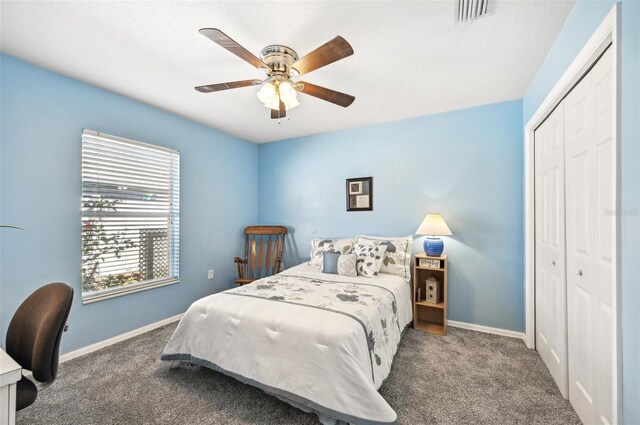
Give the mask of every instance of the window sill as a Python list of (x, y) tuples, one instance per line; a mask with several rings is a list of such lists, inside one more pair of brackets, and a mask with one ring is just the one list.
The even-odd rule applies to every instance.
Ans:
[(174, 284), (179, 283), (179, 279), (173, 278), (165, 279), (143, 283), (143, 284), (112, 288), (95, 293), (82, 294), (82, 304), (89, 304), (100, 301), (135, 293)]

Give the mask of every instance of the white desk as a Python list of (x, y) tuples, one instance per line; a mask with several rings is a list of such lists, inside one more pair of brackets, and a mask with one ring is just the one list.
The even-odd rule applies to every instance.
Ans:
[(22, 376), (20, 365), (15, 362), (4, 350), (0, 349), (0, 425), (15, 425), (16, 397), (16, 382), (20, 380)]

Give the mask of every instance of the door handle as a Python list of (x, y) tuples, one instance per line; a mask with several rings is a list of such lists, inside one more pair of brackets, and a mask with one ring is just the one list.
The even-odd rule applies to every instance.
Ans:
[(583, 271), (580, 269), (578, 270), (577, 271), (577, 275), (581, 277), (583, 275)]
[(556, 263), (553, 259), (551, 262), (552, 267), (553, 266), (557, 265), (556, 264)]

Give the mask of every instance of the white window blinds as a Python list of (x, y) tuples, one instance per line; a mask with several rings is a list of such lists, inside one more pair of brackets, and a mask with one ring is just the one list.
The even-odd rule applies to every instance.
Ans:
[(149, 288), (177, 282), (179, 275), (179, 153), (173, 150), (83, 129), (82, 138), (82, 279), (83, 301), (88, 302)]

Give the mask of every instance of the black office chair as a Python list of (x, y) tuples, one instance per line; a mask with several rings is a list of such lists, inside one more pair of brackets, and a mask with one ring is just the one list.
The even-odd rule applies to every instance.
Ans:
[(20, 410), (32, 404), (37, 399), (38, 390), (47, 386), (53, 382), (57, 374), (59, 359), (59, 347), (62, 335), (67, 329), (66, 324), (73, 300), (73, 288), (66, 283), (56, 282), (43, 286), (30, 295), (18, 308), (9, 325), (6, 337), (6, 351), (23, 369), (30, 370), (38, 384), (23, 376), (21, 380), (17, 382), (16, 401), (16, 410)]

